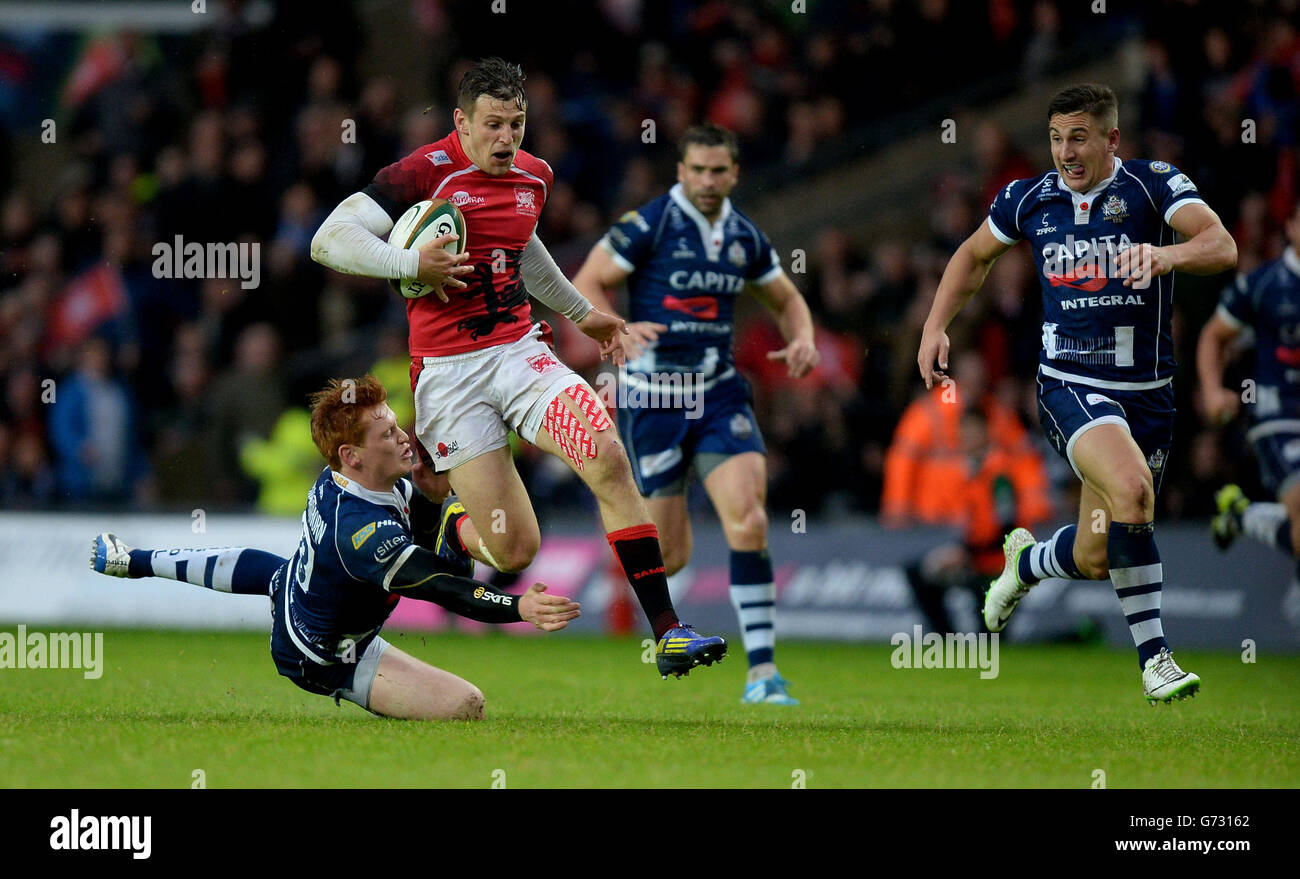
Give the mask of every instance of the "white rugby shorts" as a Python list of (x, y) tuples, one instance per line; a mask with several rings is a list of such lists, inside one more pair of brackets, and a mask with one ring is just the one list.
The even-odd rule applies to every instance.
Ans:
[(535, 325), (530, 332), (517, 341), (461, 354), (422, 358), (414, 389), (416, 434), (433, 459), (436, 472), (443, 473), (492, 450), (507, 446), (510, 429), (533, 444), (552, 399), (575, 384), (587, 387), (594, 398), (596, 394), (582, 378), (562, 362), (541, 338), (541, 326)]

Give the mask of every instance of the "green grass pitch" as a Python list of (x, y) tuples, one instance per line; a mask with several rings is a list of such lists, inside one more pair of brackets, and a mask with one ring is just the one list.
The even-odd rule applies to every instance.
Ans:
[(393, 644), (476, 683), (486, 694), (488, 719), (481, 723), (429, 724), (383, 720), (301, 691), (275, 673), (264, 634), (109, 631), (104, 636), (104, 676), (90, 681), (74, 670), (0, 670), (0, 787), (190, 787), (198, 769), (209, 787), (493, 787), (692, 787), (821, 788), (858, 787), (1090, 787), (1099, 768), (1108, 787), (1293, 787), (1300, 784), (1300, 657), (1264, 655), (1247, 665), (1237, 653), (1178, 652), (1180, 663), (1205, 681), (1201, 696), (1175, 705), (1150, 707), (1144, 701), (1132, 651), (1003, 644), (998, 678), (980, 681), (977, 670), (895, 670), (888, 645), (779, 643), (777, 658), (803, 704), (796, 708), (740, 705), (744, 660), (738, 656), (681, 680), (662, 681), (641, 659), (640, 639), (385, 634)]

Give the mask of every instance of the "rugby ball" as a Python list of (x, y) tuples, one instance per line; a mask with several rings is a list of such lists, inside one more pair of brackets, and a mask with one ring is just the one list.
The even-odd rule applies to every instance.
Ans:
[[(467, 247), (467, 233), (463, 214), (454, 204), (444, 199), (423, 200), (411, 206), (396, 222), (388, 237), (388, 244), (405, 249), (418, 249), (441, 236), (454, 233), (459, 239), (448, 243), (444, 249), (453, 254), (461, 254)], [(407, 299), (417, 299), (432, 293), (434, 288), (416, 279), (389, 279), (389, 285)]]

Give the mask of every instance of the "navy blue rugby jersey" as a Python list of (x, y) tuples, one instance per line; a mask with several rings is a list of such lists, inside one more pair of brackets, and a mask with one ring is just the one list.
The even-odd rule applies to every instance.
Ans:
[(622, 217), (600, 241), (617, 265), (629, 273), (629, 320), (658, 322), (669, 326), (654, 345), (626, 366), (630, 382), (657, 372), (693, 374), (707, 386), (736, 376), (732, 346), (734, 305), (747, 283), (766, 284), (781, 274), (780, 260), (767, 237), (726, 198), (716, 221), (711, 224), (687, 199), (679, 183), (662, 196)]
[(1144, 287), (1125, 287), (1114, 268), (1114, 258), (1125, 249), (1144, 243), (1165, 247), (1177, 240), (1169, 222), (1177, 210), (1187, 204), (1205, 204), (1190, 178), (1166, 162), (1114, 159), (1114, 172), (1087, 193), (1074, 193), (1054, 171), (1007, 184), (990, 207), (988, 221), (992, 233), (1006, 245), (1028, 239), (1040, 274), (1044, 312), (1040, 374), (1099, 387), (1138, 390), (1167, 385), (1176, 366), (1170, 327), (1174, 273), (1150, 280)]
[(381, 628), (400, 598), (387, 590), (394, 585), (403, 585), (400, 572), (415, 549), (411, 531), (410, 508), (414, 487), (408, 479), (399, 479), (392, 492), (383, 493), (370, 490), (326, 467), (312, 488), (302, 517), (303, 531), (298, 547), (287, 565), (284, 590), (278, 597), (291, 640), (308, 656), (321, 665), (334, 663), (346, 648), (345, 640), (357, 642)]
[(1253, 330), (1255, 347), (1253, 377), (1256, 383), (1254, 404), (1246, 407), (1253, 421), (1262, 428), (1266, 422), (1270, 427), (1252, 432), (1257, 435), (1274, 429), (1300, 433), (1300, 256), (1288, 246), (1282, 258), (1265, 264), (1246, 275), (1241, 275), (1222, 292), (1216, 314), (1235, 328)]

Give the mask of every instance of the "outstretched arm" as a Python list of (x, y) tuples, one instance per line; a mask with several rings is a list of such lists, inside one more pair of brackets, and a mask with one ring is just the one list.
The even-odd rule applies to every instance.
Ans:
[(580, 605), (566, 597), (547, 594), (545, 585), (537, 582), (522, 596), (511, 595), (485, 583), (448, 573), (445, 561), (427, 549), (413, 544), (403, 551), (385, 576), (384, 588), (391, 593), (436, 603), (458, 615), (486, 623), (499, 624), (526, 621), (545, 631), (554, 631), (564, 628), (569, 621), (580, 616)]
[(784, 349), (767, 353), (768, 360), (785, 360), (790, 378), (801, 378), (814, 369), (819, 361), (819, 354), (814, 343), (814, 328), (810, 310), (804, 298), (783, 270), (765, 284), (750, 285), (750, 289), (758, 300), (774, 315), (781, 333), (788, 343)]
[(924, 325), (918, 356), (918, 366), (928, 389), (932, 387), (935, 380), (942, 380), (948, 367), (949, 340), (945, 330), (982, 284), (994, 262), (1012, 246), (997, 239), (986, 220), (958, 249), (950, 260), (939, 283), (931, 309)]
[[(599, 309), (614, 315), (613, 299), (610, 292), (629, 278), (632, 272), (616, 263), (606, 242), (602, 241), (594, 246), (573, 281), (575, 287)], [(614, 354), (614, 363), (621, 366), (628, 357), (635, 359), (650, 345), (658, 340), (658, 334), (667, 330), (667, 325), (655, 322), (643, 321), (626, 324), (625, 332), (628, 337), (621, 340), (621, 351)], [(606, 345), (602, 342), (602, 357), (606, 352)]]
[(597, 342), (600, 348), (601, 359), (611, 355), (616, 363), (622, 362), (621, 334), (627, 332), (626, 324), (621, 318), (601, 310), (585, 297), (579, 289), (564, 276), (535, 232), (521, 256), (520, 269), (530, 294), (557, 312), (572, 320), (582, 332)]

